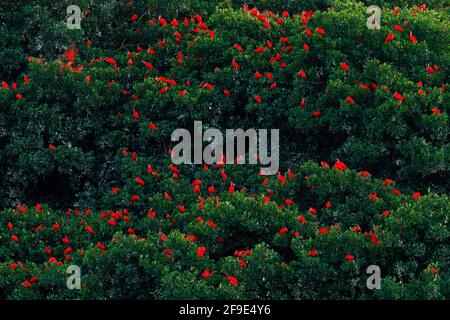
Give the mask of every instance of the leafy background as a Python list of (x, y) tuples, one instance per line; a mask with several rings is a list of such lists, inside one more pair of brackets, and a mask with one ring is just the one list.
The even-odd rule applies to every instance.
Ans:
[[(5, 1), (0, 8), (0, 165), (0, 297), (15, 299), (48, 298), (65, 299), (244, 298), (257, 299), (396, 299), (427, 298), (449, 298), (449, 124), (449, 8), (445, 1), (164, 1), (76, 1), (83, 11), (82, 30), (69, 30), (66, 25), (66, 8), (72, 1)], [(195, 119), (213, 128), (280, 128), (280, 174), (265, 180), (256, 166), (174, 167), (170, 165), (171, 132), (177, 128), (191, 128)], [(383, 277), (383, 290), (367, 290), (365, 269), (371, 264), (381, 265)], [(66, 268), (75, 263), (83, 270), (83, 290), (71, 291), (66, 288)], [(381, 30), (367, 30), (366, 6), (375, 4), (383, 8)], [(206, 247), (206, 255), (197, 255), (198, 247)], [(202, 277), (207, 269), (212, 276)]]

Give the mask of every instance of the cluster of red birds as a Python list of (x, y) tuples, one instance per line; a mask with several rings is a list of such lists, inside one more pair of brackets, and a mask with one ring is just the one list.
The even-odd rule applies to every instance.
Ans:
[[(49, 246), (42, 249), (48, 257), (47, 263), (62, 266), (71, 261), (71, 256), (76, 250), (79, 255), (84, 255), (84, 248), (80, 247), (76, 249), (79, 239), (70, 238), (62, 231), (66, 229), (64, 225), (74, 219), (79, 222), (86, 234), (94, 235), (97, 231), (88, 222), (88, 220), (107, 224), (112, 228), (111, 235), (124, 224), (128, 234), (133, 236), (138, 240), (146, 241), (145, 230), (137, 231), (125, 225), (137, 219), (147, 219), (137, 217), (127, 207), (120, 210), (103, 211), (96, 214), (89, 209), (83, 210), (68, 209), (66, 213), (66, 222), (53, 222), (49, 224), (48, 220), (37, 225), (31, 232), (37, 234), (45, 230), (52, 230), (56, 233), (61, 233), (60, 241), (64, 249), (61, 256), (54, 255), (53, 249)], [(215, 201), (215, 206), (220, 206), (220, 192), (235, 193), (235, 185), (231, 178), (225, 172), (226, 168), (225, 164), (219, 164), (212, 168), (206, 165), (200, 168), (204, 170), (217, 170), (222, 180), (231, 181), (227, 190), (217, 190), (214, 185), (205, 186), (207, 193), (206, 197), (200, 196), (203, 182), (199, 178), (192, 181), (192, 192), (198, 199), (198, 210), (201, 215), (206, 200)], [(261, 177), (263, 186), (267, 188), (269, 179), (277, 180), (282, 187), (297, 179), (297, 174), (289, 169), (285, 174), (280, 173), (275, 177)], [(160, 172), (155, 171), (149, 163), (146, 171), (141, 177), (135, 177), (131, 183), (143, 188), (148, 182), (151, 177), (160, 178)], [(24, 205), (19, 205), (15, 214), (25, 215), (30, 214), (36, 214), (41, 218), (43, 213), (41, 205), (37, 204), (34, 208), (28, 208)], [(252, 254), (251, 250), (245, 249), (234, 252), (241, 266), (248, 267), (244, 257)], [(304, 225), (313, 217), (318, 214), (318, 209), (312, 208), (308, 209), (309, 218), (304, 215), (298, 215), (297, 220)], [(171, 163), (168, 168), (174, 182), (179, 182), (182, 171)], [(288, 236), (299, 237), (300, 233), (295, 230), (292, 234), (286, 225), (278, 230), (278, 236)], [(11, 241), (20, 243), (20, 238), (15, 234), (16, 226), (11, 220), (7, 226), (11, 234)], [(218, 227), (217, 223), (211, 220), (206, 221), (199, 215), (196, 220), (200, 224), (205, 223), (209, 228), (214, 229)], [(333, 167), (337, 171), (342, 172), (348, 169), (345, 163), (337, 159)], [(177, 195), (170, 195), (166, 192), (162, 192), (161, 196), (169, 203), (177, 202)], [(176, 206), (179, 213), (184, 213), (187, 209), (195, 210), (195, 203), (191, 203), (188, 208), (181, 203)], [(262, 201), (269, 203), (273, 201), (270, 197), (276, 192), (268, 187)], [(372, 231), (365, 233), (374, 246), (379, 244), (376, 234)], [(105, 244), (99, 242), (91, 244), (99, 249), (99, 254), (105, 254), (108, 250)], [(294, 201), (286, 197), (283, 204), (279, 204), (278, 208), (283, 209), (295, 205)], [(198, 245), (196, 253), (200, 258), (204, 258), (207, 251), (206, 246)], [(23, 286), (30, 287), (39, 280), (35, 275), (24, 281)], [(148, 219), (154, 219), (162, 214), (150, 208), (146, 214)], [(129, 206), (133, 206), (140, 201), (142, 195), (136, 194), (130, 198)], [(238, 279), (228, 274), (225, 276), (231, 286), (238, 286)], [(24, 270), (28, 270), (25, 265), (20, 262), (14, 262), (9, 265), (10, 270), (20, 267)], [(348, 262), (353, 262), (356, 258), (352, 253), (346, 253), (343, 259)], [(172, 249), (163, 246), (162, 253), (170, 258), (173, 254)], [(204, 269), (200, 276), (204, 278), (210, 277), (214, 272), (209, 269)], [(131, 161), (136, 161), (138, 154), (125, 152), (122, 156), (129, 157)], [(110, 191), (113, 197), (119, 196), (122, 191), (119, 187), (115, 187)], [(326, 234), (330, 232), (330, 227), (322, 227), (318, 229), (318, 234)], [(194, 234), (186, 234), (185, 239), (194, 242), (198, 239)], [(320, 254), (317, 249), (312, 249), (307, 253), (311, 257), (315, 257)], [(163, 244), (169, 239), (164, 232), (160, 232), (160, 240)], [(372, 193), (367, 196), (372, 201), (380, 200), (376, 193)], [(385, 178), (384, 185), (391, 186), (395, 181)], [(388, 209), (379, 214), (385, 218), (391, 213)], [(331, 170), (331, 166), (325, 162), (321, 162), (322, 167)], [(421, 193), (417, 192), (412, 195), (413, 200), (420, 198)], [(166, 213), (165, 218), (175, 222), (170, 213)], [(367, 177), (371, 175), (366, 171), (362, 171), (358, 174)], [(352, 230), (360, 233), (361, 228), (357, 224)], [(329, 208), (333, 205), (328, 201), (324, 204), (324, 208)], [(397, 189), (393, 189), (392, 193), (398, 195), (402, 194)], [(215, 240), (220, 243), (224, 242), (223, 238), (219, 237)], [(240, 192), (246, 193), (246, 188), (242, 185)], [(247, 196), (254, 198), (257, 194), (251, 194)], [(280, 194), (284, 189), (280, 187)], [(166, 170), (163, 175), (167, 175)]]
[[(113, 68), (116, 72), (121, 73), (121, 68), (139, 65), (154, 72), (157, 68), (150, 60), (158, 54), (158, 48), (166, 47), (166, 40), (159, 40), (154, 47), (149, 47), (146, 51), (148, 58), (141, 59), (143, 50), (139, 45), (135, 52), (128, 52), (128, 58), (126, 66), (120, 66), (117, 60), (112, 57), (99, 57), (90, 62), (90, 67), (96, 63), (105, 63)], [(209, 28), (199, 14), (189, 19), (185, 18), (181, 23), (174, 18), (169, 22), (161, 16), (156, 20), (151, 19), (147, 22), (152, 25), (158, 25), (162, 28), (173, 28), (173, 34), (177, 44), (181, 43), (185, 37), (176, 29), (182, 24), (186, 26), (192, 26), (191, 31), (197, 34), (204, 31), (212, 40), (216, 36), (214, 31)], [(89, 84), (94, 80), (89, 73), (89, 66), (80, 65), (76, 66), (77, 57), (79, 49), (72, 47), (64, 53), (65, 63), (60, 59), (61, 72), (67, 71), (74, 73), (87, 72), (85, 80)], [(265, 28), (270, 29), (274, 23), (281, 24), (292, 16), (286, 11), (282, 12), (280, 17), (271, 12), (261, 12), (257, 9), (244, 6), (244, 11), (259, 21)], [(73, 250), (71, 245), (76, 244), (76, 239), (70, 239), (66, 236), (62, 236), (61, 241), (65, 247), (62, 258), (53, 256), (52, 248), (48, 247), (43, 249), (48, 256), (48, 263), (55, 263), (61, 265), (70, 261)], [(184, 88), (179, 81), (163, 75), (158, 75), (155, 80), (162, 85), (157, 94), (165, 94), (178, 86), (178, 95), (183, 96), (190, 92), (187, 87), (191, 84), (186, 81)], [(119, 221), (130, 222), (133, 218), (127, 209), (101, 212), (98, 217), (105, 223), (113, 227), (117, 226)], [(267, 62), (268, 64), (277, 63), (283, 68), (287, 68), (287, 64), (283, 60), (284, 52), (291, 52), (293, 48), (289, 43), (289, 37), (283, 36), (278, 40), (282, 44), (281, 52), (275, 52)], [(309, 20), (315, 15), (311, 10), (302, 13), (300, 18), (307, 36), (311, 36), (315, 33), (321, 36), (327, 36), (327, 32), (324, 28), (318, 27), (313, 30), (308, 28)], [(277, 86), (274, 73), (268, 72), (261, 72), (256, 69), (253, 76), (257, 79), (265, 78), (270, 81), (270, 90), (275, 90)], [(219, 88), (210, 82), (201, 82), (199, 87), (206, 90), (217, 90), (229, 98), (232, 94), (232, 88)], [(220, 173), (220, 179), (230, 181), (227, 192), (235, 193), (236, 186), (225, 171), (224, 164), (216, 166)], [(16, 83), (9, 84), (3, 81), (1, 85), (4, 90), (13, 90), (18, 100), (26, 99)], [(404, 33), (404, 29), (398, 24), (393, 27), (395, 33), (389, 33), (384, 40), (387, 44)], [(265, 43), (255, 48), (253, 54), (257, 55), (273, 49), (275, 45), (268, 39)], [(279, 173), (276, 178), (282, 185), (287, 184), (289, 179), (295, 179), (295, 174), (289, 169), (286, 174)], [(220, 205), (220, 199), (215, 186), (211, 185), (206, 187), (208, 198), (216, 200), (216, 205)], [(60, 230), (61, 224), (55, 223), (51, 225), (38, 225), (32, 232), (36, 233), (45, 228), (50, 228), (56, 231)], [(11, 242), (21, 242), (20, 238), (15, 233), (15, 225), (10, 221), (7, 226), (11, 233)], [(251, 255), (251, 250), (242, 250), (235, 253), (243, 267), (247, 266), (242, 257)], [(78, 216), (90, 216), (92, 211), (68, 210), (67, 214), (68, 220), (71, 214)], [(192, 182), (193, 193), (197, 195), (201, 193), (202, 181), (197, 179)], [(171, 164), (169, 168), (176, 183), (180, 177), (180, 169)], [(231, 67), (236, 72), (243, 70), (237, 58), (232, 58)], [(348, 168), (343, 161), (337, 160), (333, 167), (340, 172)], [(39, 280), (35, 276), (23, 281), (23, 286), (30, 287)], [(372, 83), (368, 85), (361, 83), (360, 87), (365, 90), (377, 90), (379, 85)], [(146, 182), (144, 176), (133, 178), (135, 184), (141, 187), (145, 186)], [(398, 101), (403, 101), (408, 98), (401, 93), (395, 91), (391, 96)], [(347, 62), (341, 60), (339, 64), (343, 73), (348, 72), (351, 68)], [(199, 257), (204, 257), (207, 252), (207, 248), (203, 246), (198, 246), (196, 253)], [(130, 197), (130, 206), (140, 201), (143, 195), (135, 194)], [(231, 275), (225, 275), (231, 286), (238, 286), (238, 280)], [(196, 220), (200, 223), (205, 223), (212, 228), (216, 228), (217, 224), (213, 221), (205, 221), (200, 217)], [(439, 66), (427, 66), (427, 71), (430, 76), (439, 71)], [(183, 65), (184, 61), (184, 55), (180, 50), (175, 57), (178, 64)], [(308, 79), (308, 74), (303, 68), (296, 72), (299, 77), (304, 80)], [(148, 163), (146, 175), (158, 176), (159, 172), (154, 170)], [(96, 232), (93, 227), (83, 222), (85, 233), (92, 234)], [(121, 93), (129, 95), (136, 102), (140, 97), (122, 88)], [(101, 254), (106, 252), (107, 246), (99, 242), (95, 244)], [(357, 258), (349, 252), (342, 258), (349, 263)], [(134, 12), (130, 17), (130, 23), (136, 23), (141, 17)], [(280, 207), (295, 205), (292, 199), (286, 198)], [(198, 206), (201, 211), (206, 201), (205, 197), (198, 197)], [(235, 43), (232, 48), (238, 52), (246, 51), (241, 44)], [(30, 209), (20, 204), (17, 209), (22, 214), (26, 214)], [(277, 232), (281, 236), (288, 234), (289, 230), (285, 225)], [(44, 59), (31, 57), (29, 62), (40, 63), (47, 63)], [(175, 201), (176, 197), (163, 192), (164, 200)], [(206, 278), (210, 277), (213, 272), (207, 269), (202, 272), (201, 277)], [(156, 123), (149, 121), (149, 129), (153, 131), (159, 130)], [(263, 103), (263, 97), (256, 95), (251, 98), (256, 103)], [(121, 191), (120, 187), (114, 187), (111, 192), (113, 196), (119, 195)], [(158, 213), (149, 208), (147, 218), (154, 218)], [(370, 231), (369, 235), (373, 245), (377, 243), (376, 235)], [(414, 45), (418, 41), (411, 31), (408, 38)], [(20, 262), (9, 264), (11, 269), (20, 267), (25, 268)], [(357, 103), (353, 97), (347, 96), (344, 100), (350, 104)], [(23, 79), (23, 85), (27, 86), (32, 79), (25, 75)], [(380, 200), (377, 194), (369, 194), (368, 198), (374, 201)], [(320, 253), (313, 248), (308, 254), (313, 258)], [(182, 213), (187, 209), (183, 204), (179, 204), (176, 209)], [(133, 118), (138, 119), (140, 115), (137, 109), (132, 109)], [(312, 113), (312, 117), (319, 117), (323, 114), (319, 109)], [(269, 189), (264, 198), (265, 203), (271, 202)], [(35, 210), (37, 214), (42, 214), (42, 207), (37, 203)], [(306, 52), (311, 50), (311, 44), (304, 43), (303, 48)], [(137, 232), (129, 227), (127, 233), (138, 237)], [(163, 253), (170, 256), (173, 251), (169, 248), (164, 248)], [(302, 215), (298, 215), (298, 221), (306, 223), (307, 219)], [(329, 228), (321, 228), (318, 233), (325, 234), (329, 232)], [(322, 161), (321, 166), (332, 169), (328, 163)], [(310, 208), (309, 213), (315, 215), (318, 211), (314, 208)], [(441, 114), (439, 109), (435, 107), (432, 112), (437, 115)], [(132, 152), (130, 157), (135, 161), (138, 153)], [(361, 176), (369, 176), (368, 171), (360, 171)], [(57, 146), (49, 145), (51, 152), (57, 150)], [(195, 235), (186, 235), (190, 240), (195, 241)], [(420, 193), (416, 193), (412, 196), (415, 200), (420, 197)], [(391, 213), (386, 209), (381, 216), (387, 216)], [(167, 241), (166, 235), (161, 234), (161, 241)], [(265, 187), (268, 182), (267, 176), (262, 182)], [(390, 185), (394, 181), (386, 179), (385, 184)], [(303, 109), (306, 101), (302, 99), (300, 105)], [(294, 237), (300, 236), (299, 231), (294, 231)], [(332, 205), (328, 201), (324, 206), (328, 208)], [(123, 156), (129, 156), (128, 151), (123, 151)], [(79, 253), (84, 253), (84, 248), (78, 248)], [(394, 189), (393, 194), (401, 194), (398, 190)], [(129, 2), (125, 5), (130, 8), (133, 4)], [(84, 45), (92, 45), (88, 39)], [(211, 169), (205, 165), (204, 170)], [(425, 10), (424, 6), (417, 10)], [(22, 87), (22, 91), (26, 91), (26, 87)], [(358, 233), (358, 225), (354, 230)], [(246, 191), (243, 186), (240, 191)], [(111, 87), (112, 82), (106, 84)], [(419, 82), (419, 87), (424, 86)], [(443, 84), (440, 90), (444, 90)]]
[[(207, 25), (198, 13), (193, 18), (184, 18), (181, 23), (174, 18), (169, 22), (163, 17), (148, 20), (149, 25), (158, 25), (162, 28), (172, 28), (176, 43), (180, 44), (185, 37), (176, 29), (181, 25), (192, 27), (188, 29), (195, 34), (206, 32), (212, 40), (216, 35)], [(148, 61), (153, 57), (158, 55), (158, 47), (162, 49), (166, 46), (166, 38), (157, 42), (154, 47), (149, 47), (146, 51), (148, 56), (144, 59), (141, 54), (144, 50), (141, 46), (137, 47), (135, 52), (128, 52), (127, 67), (136, 65), (136, 60), (146, 69), (158, 72), (152, 62)], [(273, 23), (281, 25), (289, 18), (294, 18), (288, 11), (283, 11), (280, 16), (270, 11), (261, 12), (256, 8), (250, 8), (244, 4), (243, 12), (253, 16), (266, 28), (271, 28)], [(68, 70), (74, 73), (87, 72), (85, 80), (88, 84), (93, 81), (88, 68), (82, 64), (75, 66), (75, 61), (79, 50), (72, 46), (65, 52), (64, 57), (68, 62), (61, 62), (61, 72)], [(282, 69), (288, 67), (283, 58), (284, 52), (290, 52), (295, 49), (289, 42), (289, 36), (281, 36), (279, 41), (282, 46), (279, 52), (275, 52), (269, 60), (267, 64), (278, 63)], [(327, 36), (327, 31), (323, 28), (317, 27), (313, 30), (308, 27), (309, 21), (314, 15), (314, 11), (303, 11), (300, 16), (304, 29), (305, 34), (309, 37), (316, 33), (322, 36)], [(164, 94), (173, 88), (182, 86), (179, 81), (160, 75), (156, 77), (157, 82), (165, 85), (159, 89), (159, 94)], [(99, 57), (90, 61), (89, 66), (103, 61), (113, 67), (116, 72), (122, 72), (118, 63), (113, 57)], [(386, 43), (392, 42), (397, 37), (401, 37), (405, 30), (401, 25), (395, 24), (393, 28), (393, 32), (388, 34), (385, 39)], [(267, 39), (264, 43), (253, 50), (255, 55), (274, 50), (274, 43)], [(2, 88), (16, 91), (15, 97), (19, 100), (23, 100), (24, 94), (19, 89), (16, 83), (9, 84), (3, 81)], [(270, 82), (269, 88), (274, 91), (277, 87), (277, 83), (274, 79), (274, 75), (267, 71), (264, 75)], [(215, 85), (207, 82), (201, 82), (200, 87), (207, 90), (218, 90)], [(365, 90), (377, 90), (378, 85), (374, 83), (367, 85), (361, 82), (360, 87)], [(426, 66), (427, 71), (431, 77), (440, 67), (435, 64)], [(401, 102), (407, 98), (401, 93), (396, 91), (392, 95), (394, 99)], [(303, 68), (296, 72), (301, 79), (308, 80), (308, 74)], [(240, 71), (241, 67), (236, 58), (232, 58), (231, 65), (234, 70)], [(184, 55), (180, 50), (175, 57), (181, 66), (184, 62)], [(339, 62), (344, 73), (349, 71), (351, 66), (346, 62)], [(130, 95), (133, 100), (138, 101), (138, 96), (122, 88), (121, 93)], [(231, 88), (223, 88), (219, 90), (226, 96), (230, 97), (232, 93)], [(251, 98), (256, 103), (261, 103), (265, 100), (261, 95), (256, 95)], [(131, 23), (137, 23), (141, 16), (133, 13), (130, 18)], [(178, 90), (178, 95), (183, 96), (189, 93), (188, 88), (183, 87)], [(245, 51), (241, 44), (236, 43), (232, 46), (236, 51), (241, 52)], [(30, 57), (28, 61), (37, 63), (46, 62), (41, 58)], [(324, 112), (320, 110), (316, 110), (311, 113), (314, 118), (320, 117)], [(409, 39), (413, 44), (419, 42), (410, 30)], [(410, 14), (426, 10), (426, 6), (422, 4)], [(349, 96), (344, 99), (350, 104), (357, 104), (353, 97)], [(262, 78), (263, 74), (256, 69), (254, 75), (256, 79)], [(419, 81), (419, 94), (424, 95), (423, 83)], [(307, 51), (311, 50), (311, 44), (304, 43), (303, 50)], [(149, 126), (153, 130), (157, 130), (157, 124), (150, 122)], [(432, 111), (436, 115), (440, 115), (440, 110), (435, 106)], [(26, 85), (31, 80), (25, 75), (22, 82)], [(133, 117), (138, 118), (140, 113), (133, 108)], [(299, 102), (303, 110), (306, 102), (304, 98)], [(133, 3), (129, 2), (124, 5), (132, 9)], [(382, 90), (390, 91), (389, 87), (383, 85)], [(392, 10), (397, 14), (401, 13), (398, 8)], [(105, 85), (110, 86), (116, 81), (110, 81)], [(189, 86), (191, 81), (186, 81), (184, 85)], [(86, 40), (85, 45), (90, 46), (90, 41)], [(446, 90), (443, 83), (440, 90)]]

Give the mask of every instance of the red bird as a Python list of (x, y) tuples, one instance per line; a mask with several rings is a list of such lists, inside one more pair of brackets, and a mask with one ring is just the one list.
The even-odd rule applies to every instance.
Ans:
[(145, 66), (147, 69), (151, 70), (155, 67), (152, 65), (152, 63), (144, 61), (145, 60), (141, 60), (141, 61)]
[(398, 31), (402, 33), (404, 32), (404, 29), (400, 26), (396, 24), (395, 26), (394, 24), (394, 30)]
[(238, 70), (240, 70), (240, 66), (233, 57), (232, 62), (232, 67)]
[(325, 29), (318, 27), (315, 29), (315, 33), (316, 32), (321, 35), (323, 36), (327, 34), (326, 33)]
[(355, 102), (353, 98), (352, 97), (348, 97), (347, 96), (346, 101), (351, 104), (355, 104)]
[(344, 63), (340, 63), (340, 65), (343, 71), (345, 72), (349, 70), (349, 67), (347, 63), (343, 62)]
[(197, 250), (197, 255), (200, 257), (204, 257), (205, 251), (206, 253), (206, 248), (204, 247), (199, 247)]
[(403, 101), (405, 99), (402, 95), (397, 92), (394, 92), (393, 96), (396, 100), (401, 101)]
[(305, 79), (306, 77), (307, 79), (307, 75), (305, 71), (304, 70), (300, 70), (298, 73), (299, 76)]
[(385, 39), (386, 44), (387, 43), (392, 41), (395, 37), (395, 35), (393, 34), (388, 34)]
[(145, 184), (144, 180), (138, 177), (136, 177), (135, 180), (136, 184), (141, 185), (139, 186), (144, 186)]

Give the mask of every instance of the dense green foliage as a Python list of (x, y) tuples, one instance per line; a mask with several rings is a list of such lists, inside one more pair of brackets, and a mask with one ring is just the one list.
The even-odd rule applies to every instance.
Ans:
[[(73, 298), (104, 299), (198, 298), (297, 299), (335, 298), (440, 299), (449, 297), (450, 232), (448, 225), (449, 198), (435, 195), (419, 196), (399, 195), (393, 185), (381, 182), (350, 170), (329, 169), (310, 162), (303, 165), (297, 174), (270, 178), (265, 186), (262, 176), (257, 179), (254, 193), (229, 190), (230, 181), (240, 174), (231, 168), (227, 179), (220, 178), (221, 169), (200, 170), (196, 174), (201, 191), (194, 194), (190, 181), (182, 178), (174, 180), (170, 170), (149, 175), (140, 162), (125, 156), (124, 165), (129, 171), (140, 172), (145, 182), (143, 186), (133, 181), (121, 189), (109, 194), (104, 200), (119, 208), (126, 205), (127, 209), (97, 213), (74, 210), (59, 214), (46, 207), (40, 209), (21, 207), (3, 212), (0, 217), (2, 228), (0, 239), (5, 242), (1, 249), (0, 287), (4, 298)], [(66, 268), (70, 264), (81, 266), (83, 286), (79, 291), (66, 289)], [(382, 290), (366, 289), (366, 268), (373, 264), (379, 265), (383, 273)], [(30, 289), (20, 283), (33, 277), (39, 279)], [(229, 275), (237, 279), (238, 285), (232, 286)], [(134, 194), (141, 195), (139, 200), (129, 201)], [(11, 241), (11, 235), (19, 238)]]
[[(66, 8), (72, 1), (5, 1), (0, 6), (0, 217), (0, 299), (64, 298), (113, 299), (195, 298), (266, 299), (450, 299), (450, 213), (449, 76), (449, 9), (445, 1), (324, 1), (238, 0), (205, 1), (193, 0), (75, 1), (83, 9), (82, 30), (68, 30)], [(258, 174), (258, 166), (172, 166), (170, 160), (170, 133), (178, 127), (192, 130), (194, 120), (202, 120), (205, 126), (219, 128), (280, 128), (280, 174), (266, 179)], [(81, 291), (66, 289), (66, 268), (72, 264), (80, 266), (84, 277)], [(366, 5), (376, 4), (383, 8), (380, 30), (368, 30)], [(383, 278), (381, 290), (368, 290), (366, 267), (379, 264)]]

